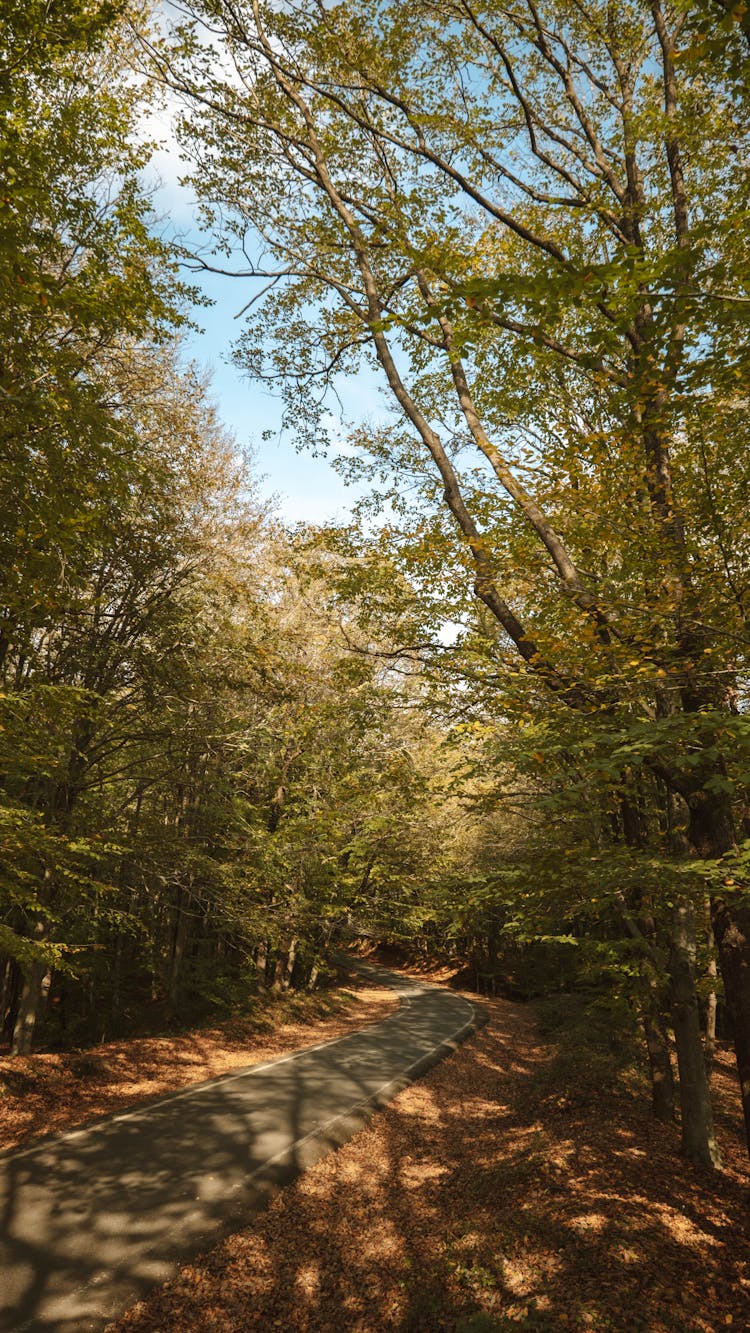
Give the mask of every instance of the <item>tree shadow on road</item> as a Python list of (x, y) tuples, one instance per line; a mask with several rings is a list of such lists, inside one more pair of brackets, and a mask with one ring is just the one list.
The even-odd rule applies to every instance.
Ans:
[(129, 1314), (116, 1327), (124, 1333), (164, 1330), (243, 1330), (258, 1327), (362, 1333), (488, 1333), (520, 1326), (542, 1330), (640, 1330), (644, 1333), (702, 1330), (747, 1326), (750, 1267), (747, 1176), (739, 1169), (715, 1178), (678, 1160), (676, 1132), (650, 1122), (645, 1095), (630, 1087), (556, 1089), (554, 1056), (537, 1037), (528, 1008), (490, 1000), (491, 1025), (377, 1116), (357, 1137), (285, 1189), (255, 1223), (185, 1269), (176, 1281)]

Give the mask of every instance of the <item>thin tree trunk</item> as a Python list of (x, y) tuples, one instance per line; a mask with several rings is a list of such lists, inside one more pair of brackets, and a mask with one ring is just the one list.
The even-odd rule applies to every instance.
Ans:
[(298, 941), (296, 937), (292, 937), (287, 951), (282, 979), (282, 988), (287, 991), (291, 986), (295, 963)]
[[(95, 1039), (104, 1040), (104, 1034), (97, 1033), (96, 1026), (97, 1011), (96, 976), (96, 962), (90, 969), (86, 990), (87, 1006), (87, 1024), (89, 1032)], [(94, 940), (98, 945), (99, 901), (99, 896), (97, 892), (94, 902), (93, 916)], [(98, 956), (95, 951), (94, 958)]]
[(643, 1019), (644, 1032), (650, 1068), (652, 1095), (652, 1109), (654, 1118), (661, 1122), (673, 1122), (675, 1118), (675, 1095), (674, 1078), (671, 1064), (668, 1041), (663, 1027), (654, 1021), (651, 1015), (646, 1014)]
[[(704, 1039), (704, 1054), (708, 1079), (712, 1077), (716, 1038), (717, 998), (717, 993), (714, 985), (708, 993), (706, 1007)], [(710, 958), (707, 969), (708, 974), (714, 983), (717, 979), (717, 966), (715, 958)]]
[[(48, 995), (51, 982), (51, 974), (47, 962), (37, 961), (28, 965), (23, 971), (23, 980), (11, 1043), (11, 1054), (28, 1054), (32, 1048), (34, 1032), (39, 1012)], [(42, 918), (37, 920), (33, 936), (35, 942), (40, 945), (46, 940), (48, 933), (48, 922)], [(44, 880), (46, 884), (51, 878), (49, 870), (45, 870)]]
[(707, 928), (707, 942), (709, 954), (707, 966), (707, 975), (711, 979), (712, 985), (706, 999), (704, 1034), (704, 1055), (709, 1083), (712, 1076), (716, 1037), (717, 999), (716, 983), (718, 974), (715, 952), (715, 942), (711, 923), (710, 902), (707, 898), (706, 907), (708, 915)]
[(717, 1167), (722, 1165), (714, 1133), (710, 1093), (701, 1038), (698, 1001), (695, 977), (695, 933), (692, 907), (687, 900), (679, 900), (673, 909), (669, 965), (671, 1006), (678, 1060), (682, 1134), (681, 1153), (690, 1160), (705, 1167)]
[(258, 988), (261, 992), (266, 990), (267, 986), (268, 946), (268, 942), (264, 940), (259, 942), (256, 950), (255, 961), (256, 979)]
[(52, 974), (47, 964), (43, 962), (33, 962), (25, 971), (18, 1012), (13, 1034), (11, 1053), (15, 1055), (25, 1055), (31, 1051), (36, 1023), (40, 1012), (46, 1002), (51, 983)]
[(727, 1007), (732, 1026), (748, 1148), (750, 1154), (750, 905), (740, 899), (729, 900), (713, 897), (711, 905), (713, 930), (716, 941)]
[(487, 947), (488, 989), (493, 996), (496, 994), (497, 972), (497, 935), (494, 922), (490, 922), (488, 926), (487, 935)]
[(282, 951), (276, 959), (273, 971), (273, 980), (271, 988), (274, 992), (280, 992), (282, 988), (284, 973), (285, 959), (285, 955)]
[(649, 996), (643, 1009), (643, 1035), (646, 1039), (646, 1051), (649, 1056), (649, 1066), (651, 1077), (651, 1107), (655, 1120), (666, 1122), (674, 1121), (676, 1117), (674, 1099), (674, 1074), (671, 1061), (666, 1025), (663, 1019), (661, 1000), (657, 978), (650, 976), (649, 981)]
[(12, 1038), (18, 1012), (19, 1002), (23, 979), (21, 969), (17, 960), (10, 959), (10, 974), (8, 991), (6, 995), (6, 1006), (3, 1013), (3, 1021), (2, 1034), (7, 1040), (10, 1048), (12, 1045)]
[(116, 1031), (119, 1023), (121, 1004), (123, 933), (118, 930), (116, 940), (114, 954), (112, 978), (111, 1006), (110, 1010), (112, 1025)]
[(669, 1040), (664, 1016), (665, 1000), (654, 920), (650, 910), (645, 910), (640, 892), (637, 909), (640, 914), (637, 918), (632, 914), (623, 894), (618, 896), (626, 926), (633, 937), (642, 948), (641, 971), (645, 989), (642, 1000), (641, 1017), (651, 1076), (653, 1114), (657, 1120), (667, 1122), (675, 1120), (675, 1085), (670, 1053)]
[(176, 1008), (178, 1003), (182, 980), (182, 970), (188, 931), (188, 916), (184, 909), (184, 894), (180, 888), (177, 896), (176, 915), (170, 971), (169, 990), (169, 1001), (172, 1008)]
[(287, 991), (290, 985), (296, 957), (297, 937), (291, 937), (289, 944), (286, 949), (281, 951), (275, 965), (273, 987), (274, 991)]
[[(745, 1125), (747, 1147), (750, 1155), (750, 899), (727, 880), (727, 889), (735, 891), (722, 895), (716, 894), (711, 897), (711, 921), (723, 983), (725, 999), (732, 1026)], [(691, 801), (691, 840), (700, 855), (717, 858), (729, 851), (736, 843), (731, 801), (726, 797), (711, 794), (702, 789)]]
[(8, 1010), (12, 979), (12, 967), (11, 958), (7, 957), (3, 969), (3, 975), (2, 986), (0, 990), (0, 1032), (4, 1031)]

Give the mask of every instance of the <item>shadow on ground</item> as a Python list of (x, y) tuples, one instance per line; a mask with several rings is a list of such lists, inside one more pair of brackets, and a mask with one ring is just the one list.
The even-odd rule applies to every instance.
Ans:
[(369, 1028), (263, 1067), (236, 1073), (0, 1158), (1, 1265), (0, 1328), (7, 1330), (92, 1330), (170, 1274), (176, 1259), (187, 1257), (248, 1221), (271, 1192), (346, 1139), (365, 1122), (371, 1102), (387, 1096), (391, 1082), (402, 1077), (471, 1018), (472, 1008), (458, 997), (399, 980), (404, 1000), (400, 1011)]
[(653, 1124), (641, 1089), (598, 1087), (581, 1072), (578, 1088), (557, 1087), (555, 1059), (537, 1035), (528, 1008), (490, 1000), (491, 1025), (377, 1116), (356, 1138), (285, 1190), (247, 1232), (235, 1235), (118, 1323), (119, 1333), (206, 1330), (234, 1333), (258, 1327), (361, 1333), (490, 1333), (513, 1329), (671, 1333), (747, 1327), (750, 1292), (748, 1185), (734, 1131), (737, 1092), (728, 1084), (726, 1148), (737, 1169), (714, 1178), (679, 1161), (675, 1129)]

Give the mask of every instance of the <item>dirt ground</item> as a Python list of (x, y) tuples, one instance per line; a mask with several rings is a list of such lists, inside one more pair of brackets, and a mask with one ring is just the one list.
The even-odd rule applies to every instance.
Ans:
[(709, 1174), (679, 1160), (677, 1128), (652, 1122), (645, 1087), (636, 1079), (603, 1080), (594, 1064), (572, 1074), (551, 1042), (541, 1039), (531, 1007), (494, 999), (485, 1002), (491, 1021), (478, 1035), (374, 1117), (366, 1129), (281, 1192), (251, 1226), (183, 1268), (176, 1278), (109, 1327), (109, 1333), (240, 1333), (255, 1328), (292, 1330), (296, 1333), (494, 1333), (515, 1328), (576, 1333), (685, 1333), (750, 1328), (750, 1174), (741, 1135), (737, 1083), (728, 1054), (719, 1056), (714, 1081), (724, 1172)]

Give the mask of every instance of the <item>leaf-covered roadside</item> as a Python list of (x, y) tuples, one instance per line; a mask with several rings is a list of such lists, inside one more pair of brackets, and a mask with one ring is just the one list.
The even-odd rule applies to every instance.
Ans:
[(338, 1037), (389, 1015), (399, 1004), (394, 994), (352, 977), (343, 989), (271, 997), (255, 1000), (251, 1011), (220, 1024), (186, 1033), (144, 1037), (107, 1043), (79, 1053), (56, 1053), (0, 1058), (0, 1149), (11, 1149), (39, 1136), (62, 1131), (137, 1103), (256, 1063), (280, 1057), (301, 1048)]
[(639, 1330), (650, 1333), (747, 1327), (750, 1274), (747, 1179), (730, 1057), (719, 1054), (715, 1075), (718, 1129), (727, 1169), (716, 1177), (675, 1159), (677, 1130), (651, 1121), (642, 1095), (634, 1095), (631, 1074), (604, 1080), (584, 1050), (578, 1062), (542, 1039), (530, 1007), (488, 999), (489, 1024), (475, 1039), (400, 1096), (361, 1133), (282, 1192), (252, 1226), (181, 1270), (177, 1278), (109, 1327), (109, 1333), (188, 1333), (273, 1328), (313, 1331), (494, 1333), (519, 1326), (537, 1330)]

